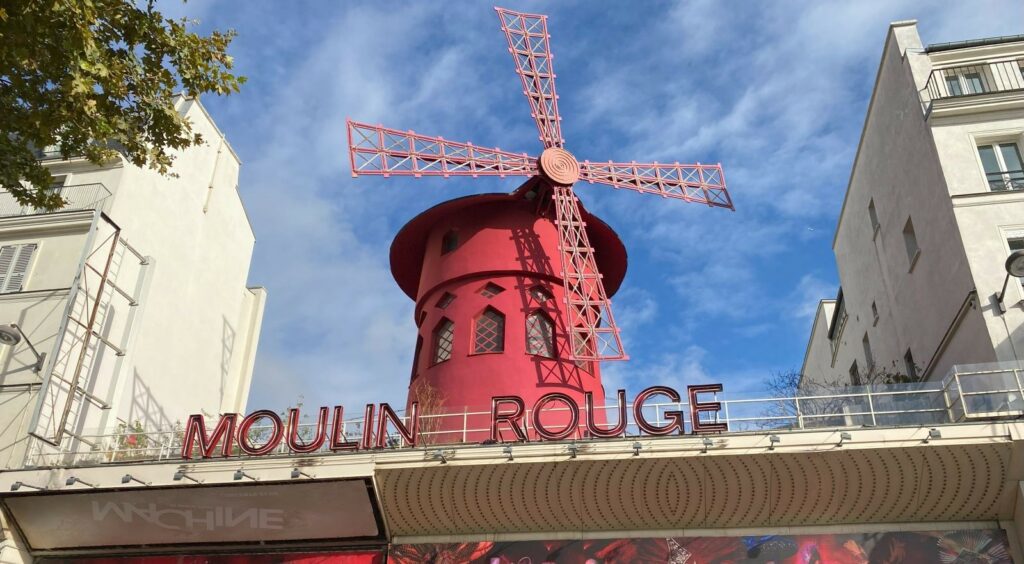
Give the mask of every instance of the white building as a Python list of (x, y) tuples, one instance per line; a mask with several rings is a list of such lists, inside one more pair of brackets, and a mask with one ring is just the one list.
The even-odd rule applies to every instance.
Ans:
[(823, 300), (818, 308), (802, 370), (805, 381), (861, 384), (884, 371), (931, 381), (945, 376), (955, 365), (1023, 360), (1024, 356), (1024, 292), (1019, 281), (1011, 279), (1004, 301), (1007, 310), (1003, 314), (995, 298), (1005, 279), (1004, 261), (1012, 250), (1024, 248), (1024, 175), (1020, 153), (1024, 142), (1024, 36), (1002, 37), (923, 47), (914, 21), (891, 23), (833, 243), (841, 286), (837, 300)]
[(237, 412), (245, 410), (266, 294), (262, 288), (246, 287), (254, 237), (237, 190), (239, 160), (199, 101), (180, 98), (176, 106), (207, 142), (178, 154), (173, 169), (177, 178), (133, 166), (122, 158), (100, 168), (80, 158), (67, 160), (40, 152), (68, 206), (54, 214), (19, 206), (8, 193), (0, 193), (0, 325), (16, 324), (5, 331), (14, 345), (0, 345), (0, 469), (59, 463), (53, 453), (92, 449), (91, 436), (125, 430), (123, 441), (130, 447), (138, 440), (130, 430), (171, 429), (183, 414)]

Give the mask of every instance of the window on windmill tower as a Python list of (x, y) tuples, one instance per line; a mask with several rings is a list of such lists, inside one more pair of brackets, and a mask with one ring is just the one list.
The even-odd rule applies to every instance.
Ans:
[(554, 323), (543, 311), (534, 311), (527, 316), (526, 323), (526, 335), (527, 353), (552, 358), (555, 356), (554, 335)]
[(444, 317), (434, 329), (433, 336), (433, 350), (432, 361), (434, 365), (449, 360), (452, 356), (454, 340), (454, 322)]
[(436, 307), (440, 309), (445, 309), (455, 300), (456, 296), (448, 292), (444, 292), (437, 302)]
[(552, 299), (552, 295), (546, 290), (540, 286), (534, 286), (529, 290), (529, 294), (531, 298), (535, 303), (539, 304), (543, 304)]
[(488, 282), (480, 291), (481, 295), (482, 295), (488, 298), (491, 298), (495, 296), (504, 291), (504, 288), (492, 282)]
[(450, 230), (442, 236), (441, 249), (441, 255), (447, 254), (453, 251), (457, 248), (459, 243), (458, 232), (455, 230)]
[(505, 316), (493, 308), (488, 308), (475, 320), (474, 333), (474, 345), (473, 350), (474, 354), (491, 353), (499, 353), (504, 351)]

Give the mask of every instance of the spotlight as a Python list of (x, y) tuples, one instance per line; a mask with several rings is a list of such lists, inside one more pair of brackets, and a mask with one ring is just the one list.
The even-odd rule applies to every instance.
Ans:
[(574, 459), (578, 457), (577, 456), (579, 451), (579, 446), (575, 444), (571, 444), (567, 446), (567, 450), (570, 454), (570, 458)]
[(768, 450), (774, 450), (775, 448), (775, 444), (781, 442), (781, 440), (779, 436), (774, 434), (769, 436), (769, 440), (770, 444), (768, 448)]
[(702, 439), (702, 443), (703, 447), (702, 453), (707, 453), (709, 448), (713, 446), (713, 441), (709, 438), (706, 437)]
[(78, 483), (88, 486), (92, 488), (96, 488), (99, 487), (94, 484), (84, 481), (76, 477), (72, 476), (66, 479), (66, 486), (73, 486)]
[(640, 451), (643, 447), (643, 445), (639, 442), (635, 442), (632, 444), (632, 448), (634, 452), (633, 456), (639, 456), (640, 452)]
[(174, 481), (181, 481), (182, 479), (186, 479), (195, 483), (202, 483), (203, 480), (196, 479), (188, 475), (182, 470), (179, 470), (174, 473), (173, 478)]
[(291, 478), (296, 479), (300, 477), (300, 476), (304, 476), (311, 479), (315, 477), (315, 475), (308, 474), (302, 471), (297, 468), (293, 468), (291, 472)]
[(852, 435), (848, 432), (841, 432), (840, 435), (840, 440), (838, 444), (836, 445), (839, 447), (843, 446), (844, 442), (847, 441), (851, 441), (852, 439)]
[(441, 450), (434, 450), (431, 457), (435, 460), (440, 460), (440, 464), (447, 464), (447, 459), (444, 452)]
[(149, 482), (145, 482), (139, 479), (134, 477), (130, 474), (126, 474), (122, 476), (121, 483), (124, 484), (128, 484), (133, 481), (143, 485), (148, 486), (152, 484)]
[(925, 443), (929, 443), (932, 439), (941, 439), (942, 437), (941, 432), (935, 428), (931, 428), (929, 431), (927, 436), (924, 440)]
[(49, 488), (36, 486), (19, 481), (13, 483), (10, 487), (10, 491), (19, 491), (22, 487), (26, 487), (41, 491), (45, 491)]
[(233, 474), (233, 479), (237, 481), (243, 478), (247, 478), (254, 481), (259, 481), (259, 479), (250, 475), (246, 473), (241, 469), (239, 469)]
[(506, 446), (502, 449), (502, 453), (507, 457), (507, 461), (512, 461), (513, 459), (512, 447), (510, 446)]

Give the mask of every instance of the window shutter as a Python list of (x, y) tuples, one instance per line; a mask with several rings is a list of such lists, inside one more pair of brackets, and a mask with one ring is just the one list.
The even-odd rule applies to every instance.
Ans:
[(11, 245), (0, 247), (0, 293), (6, 292), (5, 287), (9, 276), (9, 272), (18, 247)]
[[(4, 275), (1, 288), (2, 293), (21, 292), (25, 278), (37, 245), (33, 243), (15, 246), (6, 246), (0, 249), (0, 271)], [(7, 255), (8, 248), (13, 252)]]

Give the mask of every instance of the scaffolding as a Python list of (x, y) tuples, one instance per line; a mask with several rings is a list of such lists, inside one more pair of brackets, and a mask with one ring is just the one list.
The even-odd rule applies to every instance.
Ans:
[(105, 426), (108, 411), (117, 400), (122, 369), (133, 333), (132, 329), (140, 307), (140, 297), (152, 262), (126, 241), (119, 226), (98, 208), (94, 213), (75, 277), (71, 285), (52, 351), (44, 368), (44, 377), (29, 430), (30, 444), (27, 461), (48, 451), (66, 453), (95, 449), (99, 445), (85, 437), (87, 428)]

